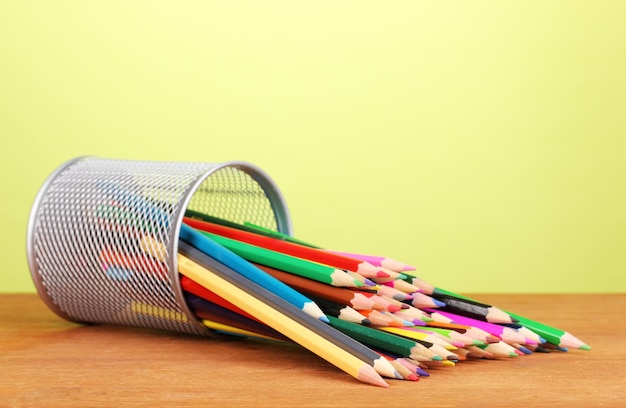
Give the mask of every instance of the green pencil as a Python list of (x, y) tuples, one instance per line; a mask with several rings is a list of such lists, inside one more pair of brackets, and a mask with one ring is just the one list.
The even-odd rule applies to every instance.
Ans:
[(463, 334), (454, 330), (434, 327), (427, 327), (423, 330), (439, 334), (451, 340), (464, 343), (467, 345), (484, 346), (486, 343), (480, 340)]
[(249, 261), (268, 266), (334, 286), (341, 287), (350, 287), (355, 288), (364, 286), (364, 282), (357, 279), (343, 270), (288, 255), (228, 238), (202, 231), (201, 232), (212, 239), (216, 242)]
[(563, 348), (568, 348), (584, 350), (589, 350), (592, 348), (571, 334), (565, 331), (528, 318), (509, 312), (508, 312), (513, 318), (517, 319), (520, 324), (544, 338), (547, 342)]
[(185, 216), (191, 218), (203, 221), (210, 222), (232, 228), (236, 228), (241, 230), (287, 241), (310, 247), (318, 248), (318, 247), (295, 238), (289, 235), (271, 229), (247, 222), (242, 224), (234, 222), (200, 212), (188, 209), (185, 209)]
[(283, 233), (271, 230), (261, 226), (248, 222), (244, 222), (244, 226), (245, 226), (253, 230), (250, 232), (256, 232), (260, 234), (280, 239), (290, 242), (313, 248), (320, 248), (320, 247)]
[(360, 342), (367, 345), (396, 354), (419, 361), (442, 360), (442, 357), (420, 342), (411, 340), (389, 333), (347, 321), (342, 320), (332, 316), (328, 316), (331, 326)]
[[(568, 348), (584, 350), (590, 350), (591, 347), (571, 334), (563, 330), (519, 315), (508, 311), (503, 311), (518, 321), (517, 323), (530, 330), (540, 336), (549, 343), (564, 348)], [(439, 293), (473, 302), (478, 302), (468, 297), (437, 287), (428, 284), (409, 272), (410, 276), (409, 281), (413, 283), (421, 289), (435, 293)]]

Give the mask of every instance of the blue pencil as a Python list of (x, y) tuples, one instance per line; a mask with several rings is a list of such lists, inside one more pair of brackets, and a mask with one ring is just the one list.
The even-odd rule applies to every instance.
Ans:
[(249, 262), (187, 225), (182, 222), (180, 232), (180, 239), (219, 262), (227, 266), (243, 276), (251, 280), (300, 309), (304, 312), (324, 322), (329, 323), (328, 319), (321, 309), (312, 300), (253, 265)]
[[(180, 230), (180, 239), (195, 247), (202, 252), (234, 270), (285, 300), (310, 315), (326, 323), (330, 322), (324, 313), (314, 302), (303, 295), (250, 263), (234, 253), (213, 241), (182, 222)], [(171, 218), (169, 214), (151, 202), (139, 196), (112, 182), (100, 182), (99, 187), (116, 201), (124, 201), (141, 209), (141, 215), (146, 217), (150, 221), (164, 228), (170, 228)]]

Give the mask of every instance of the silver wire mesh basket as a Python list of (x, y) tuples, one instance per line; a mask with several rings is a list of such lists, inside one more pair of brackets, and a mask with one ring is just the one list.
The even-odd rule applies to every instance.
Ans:
[[(240, 224), (248, 222), (261, 227), (288, 234), (292, 232), (291, 221), (282, 194), (266, 173), (252, 164), (238, 161), (218, 163), (193, 163), (119, 160), (91, 157), (82, 157), (68, 161), (51, 174), (40, 189), (31, 210), (27, 234), (27, 253), (30, 272), (39, 295), (49, 308), (61, 317), (72, 322), (123, 325), (201, 335), (212, 335), (210, 331), (197, 320), (185, 303), (177, 268), (178, 235), (186, 211), (191, 210)], [(146, 236), (161, 243), (159, 247), (164, 253), (160, 260), (145, 254)]]

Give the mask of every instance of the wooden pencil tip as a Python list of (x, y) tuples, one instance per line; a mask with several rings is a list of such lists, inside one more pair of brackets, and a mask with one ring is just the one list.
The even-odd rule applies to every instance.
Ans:
[(391, 378), (396, 379), (403, 379), (399, 372), (395, 369), (393, 364), (382, 356), (374, 361), (373, 367), (377, 373), (383, 377)]
[(390, 386), (376, 371), (372, 366), (368, 365), (363, 365), (358, 373), (357, 379), (364, 382), (374, 385), (379, 386), (386, 388)]
[(420, 379), (420, 377), (415, 374), (412, 373), (407, 376), (407, 378), (408, 380), (413, 381), (419, 381)]

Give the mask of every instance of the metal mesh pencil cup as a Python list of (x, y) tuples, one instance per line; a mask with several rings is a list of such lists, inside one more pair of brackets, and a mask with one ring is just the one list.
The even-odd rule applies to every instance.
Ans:
[[(240, 224), (246, 222), (282, 233), (291, 234), (291, 221), (282, 194), (267, 174), (250, 163), (236, 161), (219, 163), (193, 163), (119, 160), (91, 157), (82, 157), (68, 161), (53, 172), (40, 189), (31, 210), (27, 233), (27, 253), (30, 272), (39, 295), (49, 308), (64, 319), (75, 322), (122, 325), (210, 336), (210, 331), (195, 318), (184, 299), (177, 268), (178, 236), (185, 211), (192, 210)], [(154, 251), (160, 251), (160, 256), (154, 258)], [(145, 246), (159, 244), (147, 250)]]

